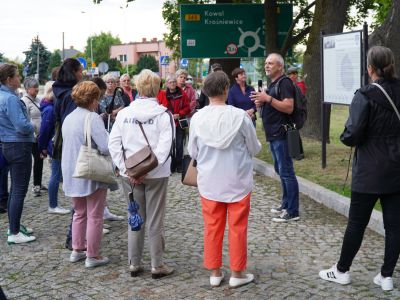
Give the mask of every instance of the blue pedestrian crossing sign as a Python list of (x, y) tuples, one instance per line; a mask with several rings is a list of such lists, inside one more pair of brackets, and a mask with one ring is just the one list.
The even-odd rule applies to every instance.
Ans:
[(169, 65), (169, 56), (161, 56), (160, 59), (160, 64), (163, 65)]
[(183, 67), (188, 67), (189, 62), (188, 59), (184, 58), (183, 57), (180, 61), (180, 65)]
[(85, 58), (82, 57), (78, 57), (77, 59), (81, 64), (84, 70), (85, 68), (86, 70), (87, 64), (87, 60), (86, 62)]

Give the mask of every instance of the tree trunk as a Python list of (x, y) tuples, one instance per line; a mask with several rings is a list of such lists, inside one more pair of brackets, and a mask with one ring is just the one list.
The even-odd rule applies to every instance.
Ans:
[(304, 73), (308, 76), (306, 77), (308, 108), (308, 119), (303, 130), (303, 134), (307, 136), (319, 139), (321, 138), (321, 78), (320, 33), (322, 30), (326, 34), (341, 33), (343, 29), (350, 0), (318, 0), (316, 3), (313, 22), (307, 44), (307, 49), (304, 55)]
[(369, 46), (381, 45), (390, 48), (393, 52), (395, 57), (396, 67), (396, 71), (399, 76), (400, 72), (400, 0), (394, 0), (386, 18), (382, 25), (375, 29), (375, 31), (370, 35), (369, 40)]

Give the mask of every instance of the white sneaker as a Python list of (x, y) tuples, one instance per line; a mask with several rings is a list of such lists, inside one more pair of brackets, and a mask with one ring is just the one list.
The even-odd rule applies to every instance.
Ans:
[(91, 268), (107, 264), (108, 262), (109, 264), (109, 259), (107, 257), (103, 257), (98, 259), (89, 257), (87, 257), (85, 261), (85, 267), (87, 268)]
[(245, 274), (246, 277), (242, 278), (230, 277), (229, 284), (230, 287), (233, 288), (239, 287), (247, 284), (253, 281), (254, 279), (254, 275), (252, 274)]
[(377, 285), (381, 286), (382, 290), (384, 291), (388, 291), (393, 290), (393, 282), (392, 277), (383, 277), (380, 272), (379, 274), (378, 274), (374, 277), (373, 282)]
[(320, 278), (324, 280), (335, 282), (344, 285), (351, 283), (351, 280), (349, 271), (348, 271), (344, 273), (338, 271), (336, 265), (336, 264), (329, 269), (320, 270), (319, 274)]
[(37, 239), (33, 236), (30, 236), (26, 235), (21, 232), (17, 233), (19, 234), (13, 235), (9, 235), (7, 241), (8, 244), (18, 244), (31, 242)]
[(119, 216), (114, 214), (109, 211), (108, 207), (105, 207), (103, 217), (104, 220), (115, 221), (119, 221), (125, 219), (121, 216)]
[(221, 271), (221, 276), (210, 276), (210, 284), (212, 287), (216, 287), (220, 286), (220, 285), (224, 278), (224, 272)]
[(107, 234), (111, 231), (109, 229), (103, 228), (102, 231), (103, 234)]
[(58, 206), (54, 208), (49, 207), (48, 209), (48, 213), (53, 214), (62, 214), (62, 215), (71, 213), (71, 211), (67, 209), (63, 208), (59, 206)]
[(71, 253), (69, 261), (73, 263), (80, 261), (84, 259), (86, 259), (86, 252), (84, 251), (79, 252), (74, 250)]

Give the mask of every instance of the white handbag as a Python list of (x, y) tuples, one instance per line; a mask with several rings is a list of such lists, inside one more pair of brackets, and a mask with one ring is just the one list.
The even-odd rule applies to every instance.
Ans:
[(103, 155), (96, 149), (92, 149), (91, 132), (91, 112), (86, 115), (84, 127), (85, 143), (80, 148), (77, 161), (74, 172), (73, 177), (76, 178), (82, 178), (101, 182), (111, 184), (117, 184), (111, 157)]

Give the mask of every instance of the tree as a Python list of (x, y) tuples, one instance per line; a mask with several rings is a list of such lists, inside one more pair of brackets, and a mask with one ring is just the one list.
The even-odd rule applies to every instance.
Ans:
[(145, 69), (149, 69), (154, 72), (159, 72), (159, 68), (158, 63), (154, 56), (150, 55), (141, 55), (137, 63), (137, 71), (139, 74), (141, 70)]
[[(106, 33), (102, 32), (99, 34), (90, 36), (87, 40), (87, 44), (85, 48), (85, 56), (90, 59), (91, 55), (91, 48), (93, 52), (93, 59), (97, 64), (97, 65), (101, 62), (106, 62), (109, 58), (109, 53), (111, 45), (121, 44), (121, 40), (117, 37), (112, 36), (111, 32)], [(92, 49), (91, 46), (91, 40), (92, 42)]]
[(50, 72), (56, 67), (61, 66), (62, 62), (61, 53), (61, 51), (57, 49), (52, 53), (51, 53), (48, 70)]
[(4, 62), (4, 58), (5, 59), (3, 54), (1, 52), (0, 55), (0, 62)]
[(37, 62), (38, 50), (39, 52), (39, 80), (42, 81), (48, 78), (48, 70), (50, 59), (51, 54), (41, 42), (38, 36), (34, 38), (28, 51), (24, 51), (25, 56), (26, 56), (25, 60), (23, 64), (26, 68), (28, 65), (27, 76), (34, 76), (37, 72)]
[(120, 62), (120, 61), (115, 58), (111, 58), (113, 59), (106, 59), (105, 61), (108, 65), (109, 66), (109, 70), (107, 71), (120, 71), (120, 70), (122, 67), (121, 63)]

